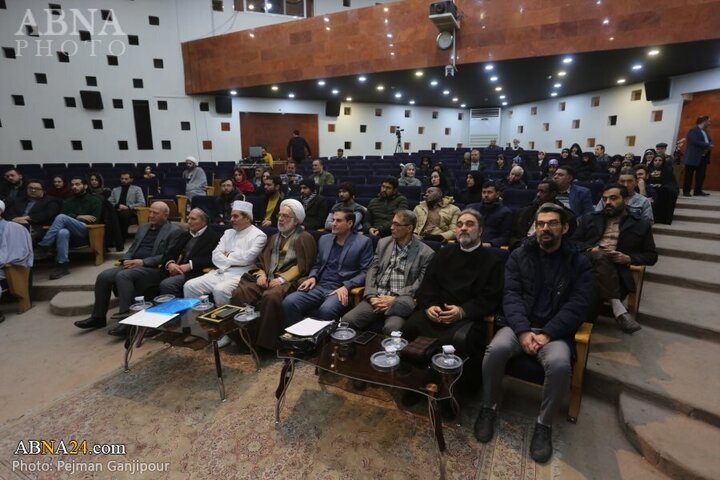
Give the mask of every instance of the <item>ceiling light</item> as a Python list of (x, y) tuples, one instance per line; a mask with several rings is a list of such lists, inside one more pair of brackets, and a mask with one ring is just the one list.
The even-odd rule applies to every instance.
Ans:
[(453, 97), (452, 100), (453, 102), (457, 102), (459, 101), (458, 97)]
[(553, 92), (549, 95), (552, 97), (556, 97), (558, 94), (557, 92)]
[(617, 84), (623, 84), (627, 81), (623, 78), (617, 80)]
[(649, 53), (646, 53), (650, 56), (655, 56), (659, 54), (660, 52), (660, 50), (658, 49), (653, 49), (647, 52)]
[(562, 86), (562, 84), (560, 83), (556, 83), (552, 86), (555, 88), (561, 88)]
[(255, 8), (253, 4), (252, 3), (248, 5), (248, 9), (250, 10), (254, 10), (254, 8)]
[(237, 91), (236, 90), (232, 90), (228, 93), (230, 93), (230, 95), (237, 95)]
[(596, 3), (597, 5), (601, 5), (602, 1), (601, 0), (597, 0)]
[(390, 33), (389, 32), (386, 36), (388, 37), (386, 38), (391, 38), (394, 36)]
[(487, 71), (490, 71), (494, 69), (494, 66), (491, 64), (487, 64), (489, 65), (485, 65), (484, 69)]
[(330, 19), (328, 17), (324, 17), (324, 21), (326, 22), (330, 22)]
[(414, 105), (416, 102), (414, 100), (410, 100), (409, 103), (410, 105)]
[(339, 94), (339, 90), (335, 89), (334, 89), (330, 92), (334, 95), (335, 95)]
[(388, 7), (384, 7), (384, 12), (388, 12), (389, 10), (389, 8)]
[(566, 72), (564, 71), (559, 71), (557, 75), (561, 77), (564, 77), (566, 74)]
[(431, 87), (432, 86), (436, 86), (438, 85), (438, 81), (434, 80), (430, 82)]
[(278, 91), (279, 87), (275, 85), (273, 85), (272, 87), (271, 85), (271, 90), (276, 91)]
[(501, 95), (500, 94), (499, 99), (504, 100), (506, 97), (506, 95)]
[(367, 81), (365, 76), (360, 76), (359, 78), (358, 76), (358, 81), (363, 82)]
[(325, 27), (327, 31), (330, 31), (332, 29), (328, 26)]
[(295, 98), (295, 94), (293, 93), (289, 93), (288, 96), (288, 98)]
[(565, 57), (562, 61), (562, 63), (567, 64), (574, 62), (572, 57)]
[(460, 105), (461, 108), (465, 108), (466, 107), (466, 103), (465, 105), (464, 103)]
[(249, 35), (251, 38), (255, 38), (255, 34), (253, 33), (249, 33)]
[(383, 91), (384, 90), (384, 86), (383, 85), (379, 85), (375, 88), (379, 91)]
[(390, 55), (393, 56), (396, 54), (394, 52), (390, 52)]
[(632, 70), (639, 70), (643, 68), (644, 67), (640, 64), (637, 64), (632, 66)]
[(505, 101), (500, 105), (505, 106), (509, 105), (507, 104), (509, 103)]
[(421, 71), (416, 71), (414, 76), (421, 77), (425, 74)]
[(402, 94), (398, 92), (397, 94), (396, 92), (394, 96), (396, 96), (394, 97), (398, 99), (402, 97)]
[(320, 86), (323, 86), (327, 83), (323, 80), (320, 80), (316, 83)]
[(609, 24), (609, 19), (607, 18), (605, 18), (602, 23), (604, 24), (602, 25), (605, 25)]
[(449, 95), (450, 93), (450, 91), (449, 90), (445, 90), (441, 93), (443, 93), (443, 95)]
[(502, 87), (500, 86), (499, 86), (495, 88), (495, 91), (502, 91)]
[(386, 24), (388, 24), (389, 20), (387, 19), (385, 19), (384, 22)]
[(609, 41), (614, 41), (615, 37), (609, 37)]
[(346, 97), (346, 99), (345, 99), (347, 102), (351, 102), (352, 101), (352, 97)]
[(497, 81), (498, 79), (498, 77), (496, 76), (492, 76), (491, 78), (490, 76), (490, 81), (493, 82)]

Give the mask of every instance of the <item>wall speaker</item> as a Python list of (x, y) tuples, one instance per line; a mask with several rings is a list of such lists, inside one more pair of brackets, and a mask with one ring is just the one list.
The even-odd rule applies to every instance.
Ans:
[(97, 91), (80, 91), (80, 95), (83, 108), (90, 110), (103, 110), (103, 103), (101, 93)]
[(669, 97), (670, 89), (670, 79), (668, 78), (658, 80), (650, 81), (645, 82), (644, 86), (645, 88), (646, 99), (649, 101), (655, 101), (667, 99)]
[(327, 116), (334, 117), (338, 117), (340, 113), (340, 107), (341, 105), (339, 100), (327, 100), (326, 105), (325, 115)]
[(221, 114), (232, 114), (232, 97), (228, 96), (215, 96), (215, 107), (216, 113)]

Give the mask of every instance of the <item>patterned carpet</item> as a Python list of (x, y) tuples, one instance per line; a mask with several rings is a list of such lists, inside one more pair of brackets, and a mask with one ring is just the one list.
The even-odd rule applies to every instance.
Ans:
[[(188, 479), (430, 479), (439, 477), (439, 458), (426, 416), (399, 410), (394, 403), (358, 395), (319, 383), (311, 367), (299, 367), (290, 386), (279, 425), (274, 424), (274, 396), (281, 365), (278, 361), (267, 362), (258, 373), (248, 355), (222, 354), (228, 401), (220, 404), (211, 353), (173, 348), (135, 364), (129, 374), (121, 372), (58, 403), (35, 417), (24, 419), (0, 432), (0, 478), (117, 478)], [(446, 426), (446, 476), (450, 479), (500, 479), (529, 480), (553, 477), (553, 465), (537, 466), (528, 456), (533, 419), (512, 414), (501, 414), (496, 439), (484, 446), (475, 441), (471, 430), (473, 411), (460, 417), (461, 426)], [(84, 440), (92, 443), (124, 443), (128, 448), (125, 456), (13, 456), (21, 439)], [(167, 472), (118, 472), (117, 461), (129, 467), (166, 468)], [(30, 471), (28, 464), (37, 462), (50, 471)], [(90, 461), (103, 471), (81, 471)], [(58, 472), (59, 461), (75, 472)]]

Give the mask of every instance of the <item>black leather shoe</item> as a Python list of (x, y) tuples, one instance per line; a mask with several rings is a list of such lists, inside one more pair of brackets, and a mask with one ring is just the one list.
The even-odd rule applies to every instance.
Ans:
[(117, 325), (107, 331), (109, 335), (125, 338), (130, 328), (128, 325), (118, 323)]
[(70, 274), (70, 271), (68, 267), (68, 263), (56, 263), (55, 269), (50, 273), (49, 278), (50, 280), (54, 280)]
[(91, 317), (85, 320), (81, 320), (74, 322), (75, 326), (82, 329), (90, 329), (101, 328), (106, 326), (106, 319), (100, 319)]
[(684, 197), (691, 197), (691, 195), (692, 194), (688, 193), (683, 192), (682, 195)]
[(494, 426), (497, 414), (495, 410), (487, 407), (483, 407), (474, 425), (474, 434), (477, 440), (483, 443), (488, 443), (492, 438), (494, 434)]
[(536, 422), (535, 430), (532, 438), (530, 450), (531, 456), (537, 463), (545, 463), (551, 458), (553, 449), (552, 444), (552, 428)]
[(700, 192), (696, 192), (695, 191), (694, 196), (710, 196), (710, 194), (706, 192), (702, 191)]

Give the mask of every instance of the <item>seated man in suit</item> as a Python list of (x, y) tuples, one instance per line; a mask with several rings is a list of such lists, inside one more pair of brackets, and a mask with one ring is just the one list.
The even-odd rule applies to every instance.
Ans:
[[(106, 318), (112, 291), (116, 289), (119, 300), (119, 311), (110, 317), (114, 320), (122, 320), (131, 314), (129, 308), (136, 294), (141, 294), (148, 287), (159, 284), (167, 273), (160, 268), (164, 253), (180, 234), (180, 228), (168, 221), (169, 209), (164, 202), (154, 202), (149, 209), (148, 223), (143, 225), (138, 229), (133, 242), (121, 261), (119, 266), (105, 270), (98, 275), (95, 284), (95, 303), (92, 314), (89, 318), (74, 322), (75, 326), (82, 329), (92, 329), (106, 326)], [(128, 326), (119, 324), (107, 332), (112, 335), (125, 336)]]
[[(33, 257), (32, 242), (28, 230), (16, 222), (9, 222), (0, 217), (0, 281), (6, 278), (5, 272), (3, 267), (9, 264), (29, 267), (33, 267)], [(6, 207), (4, 202), (0, 199), (0, 215), (3, 215)], [(5, 320), (4, 314), (0, 311), (0, 323)], [(3, 294), (0, 289), (0, 296)]]
[(36, 179), (32, 179), (28, 181), (26, 190), (28, 194), (24, 197), (17, 197), (6, 213), (6, 218), (11, 221), (23, 225), (29, 229), (34, 244), (40, 241), (46, 233), (42, 226), (50, 225), (59, 213), (62, 206), (62, 201), (54, 197), (47, 196), (42, 182)]
[(419, 336), (438, 338), (442, 344), (452, 343), (454, 333), (469, 322), (483, 322), (483, 317), (496, 311), (501, 299), (503, 264), (499, 256), (482, 246), (481, 240), (483, 219), (479, 212), (467, 208), (460, 213), (456, 226), (456, 234), (457, 242), (437, 251), (431, 261), (421, 284), (415, 296), (417, 300), (417, 307), (403, 327), (403, 337), (411, 341)]
[(252, 304), (259, 310), (260, 318), (250, 325), (250, 333), (254, 344), (269, 350), (277, 349), (277, 339), (286, 326), (282, 304), (283, 298), (296, 289), (300, 279), (307, 276), (314, 262), (317, 252), (316, 243), (312, 235), (305, 231), (302, 225), (305, 215), (304, 208), (298, 200), (286, 199), (281, 204), (278, 216), (278, 228), (279, 232), (270, 237), (258, 260), (258, 268), (243, 277), (232, 295), (231, 302), (234, 305)]
[(499, 247), (508, 245), (512, 227), (513, 214), (511, 210), (502, 203), (500, 190), (496, 183), (492, 180), (487, 180), (482, 187), (482, 202), (468, 205), (468, 208), (478, 211), (483, 216), (483, 222), (481, 233), (482, 245), (485, 247)]
[(181, 233), (177, 240), (163, 256), (162, 263), (169, 276), (159, 283), (159, 294), (171, 294), (177, 297), (182, 297), (184, 282), (202, 275), (204, 269), (213, 267), (212, 252), (218, 244), (220, 239), (220, 234), (212, 228), (208, 227), (209, 219), (208, 214), (199, 208), (191, 209), (187, 217), (188, 231)]
[(352, 326), (360, 330), (366, 330), (379, 320), (384, 322), (382, 333), (388, 336), (391, 332), (401, 330), (406, 318), (410, 316), (415, 307), (415, 294), (424, 276), (428, 265), (434, 254), (433, 250), (413, 235), (417, 220), (415, 214), (409, 210), (399, 210), (395, 215), (391, 224), (391, 236), (380, 239), (374, 256), (367, 273), (363, 300), (342, 318)]
[(558, 184), (559, 192), (556, 199), (566, 207), (573, 211), (576, 219), (587, 213), (593, 211), (591, 191), (587, 188), (573, 183), (575, 172), (573, 168), (569, 166), (559, 166), (556, 170), (552, 179)]
[(622, 184), (610, 184), (605, 187), (602, 198), (604, 205), (603, 211), (591, 212), (580, 219), (574, 238), (585, 246), (592, 262), (595, 278), (596, 300), (609, 300), (618, 326), (626, 333), (632, 333), (642, 328), (628, 313), (622, 301), (628, 293), (635, 290), (635, 285), (629, 268), (630, 264), (639, 265), (655, 265), (658, 257), (652, 232), (652, 223), (637, 211), (632, 211), (628, 205), (628, 189)]
[(88, 184), (86, 177), (74, 176), (71, 180), (71, 189), (74, 195), (63, 202), (62, 213), (55, 218), (42, 240), (38, 244), (38, 251), (36, 255), (36, 260), (49, 257), (49, 248), (54, 245), (57, 251), (56, 256), (56, 267), (48, 277), (52, 280), (58, 279), (69, 274), (69, 257), (68, 253), (71, 243), (75, 242), (81, 245), (86, 245), (89, 241), (86, 225), (98, 223), (101, 217), (102, 209), (102, 200), (98, 197), (87, 192)]
[(547, 462), (552, 454), (551, 429), (553, 418), (568, 390), (571, 378), (571, 360), (576, 332), (583, 322), (592, 294), (592, 273), (590, 264), (578, 246), (562, 238), (569, 228), (566, 211), (556, 204), (546, 203), (539, 208), (536, 215), (536, 233), (534, 241), (525, 243), (510, 254), (505, 270), (505, 283), (503, 301), (503, 316), (499, 316), (498, 323), (501, 327), (487, 347), (482, 366), (482, 408), (474, 426), (475, 437), (482, 443), (488, 443), (493, 437), (499, 391), (508, 360), (524, 353), (536, 357), (545, 370), (542, 405), (531, 443), (531, 457), (538, 462)]
[(301, 283), (296, 291), (285, 298), (282, 303), (287, 325), (296, 323), (317, 310), (316, 318), (324, 320), (336, 320), (349, 309), (349, 293), (354, 288), (364, 285), (368, 268), (373, 256), (372, 242), (367, 236), (356, 234), (353, 229), (355, 218), (354, 211), (343, 209), (333, 213), (332, 235), (324, 235), (319, 239), (317, 259), (307, 278)]
[(133, 175), (127, 171), (120, 174), (120, 186), (113, 188), (110, 196), (108, 200), (114, 207), (120, 224), (120, 229), (123, 239), (126, 240), (128, 235), (128, 228), (130, 224), (131, 218), (137, 208), (146, 206), (145, 199), (141, 188), (132, 184), (133, 180)]

